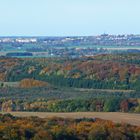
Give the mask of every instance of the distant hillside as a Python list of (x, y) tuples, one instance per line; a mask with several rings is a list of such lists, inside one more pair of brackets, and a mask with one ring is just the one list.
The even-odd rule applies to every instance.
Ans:
[(140, 83), (140, 55), (138, 54), (119, 54), (115, 55), (98, 55), (94, 57), (85, 57), (77, 59), (59, 58), (37, 58), (11, 59), (0, 59), (2, 67), (0, 69), (1, 80), (13, 82), (20, 81), (27, 78), (29, 79), (33, 79), (43, 81), (45, 81), (53, 85), (60, 86), (74, 87), (83, 88), (108, 89), (140, 89), (139, 85)]

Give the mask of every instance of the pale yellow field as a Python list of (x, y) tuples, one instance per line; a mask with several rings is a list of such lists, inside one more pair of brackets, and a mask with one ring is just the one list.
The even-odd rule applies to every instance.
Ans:
[(130, 124), (140, 126), (140, 114), (127, 113), (113, 112), (105, 113), (107, 112), (83, 112), (67, 113), (56, 113), (40, 112), (1, 112), (2, 114), (9, 113), (15, 116), (27, 117), (32, 116), (37, 116), (41, 118), (55, 117), (72, 118), (99, 118), (107, 120), (112, 120), (110, 121), (121, 123), (121, 122)]

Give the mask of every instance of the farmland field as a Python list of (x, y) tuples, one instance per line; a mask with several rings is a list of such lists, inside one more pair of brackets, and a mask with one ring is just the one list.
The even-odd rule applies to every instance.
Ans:
[(24, 117), (37, 116), (40, 118), (47, 118), (54, 117), (71, 118), (75, 118), (73, 119), (82, 118), (98, 118), (108, 120), (110, 120), (116, 123), (128, 123), (128, 124), (140, 126), (140, 114), (127, 113), (111, 112), (108, 113), (104, 112), (83, 112), (67, 113), (52, 113), (36, 112), (5, 112), (7, 113), (2, 112), (2, 114), (10, 113), (11, 114), (14, 116)]

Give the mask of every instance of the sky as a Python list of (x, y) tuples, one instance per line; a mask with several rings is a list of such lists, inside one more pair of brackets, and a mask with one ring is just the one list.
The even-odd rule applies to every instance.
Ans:
[(0, 36), (78, 36), (97, 35), (105, 33), (112, 34), (140, 34), (140, 0), (0, 0)]

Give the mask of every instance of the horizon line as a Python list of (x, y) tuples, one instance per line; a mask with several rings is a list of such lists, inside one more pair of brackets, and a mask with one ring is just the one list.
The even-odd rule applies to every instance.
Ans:
[(89, 35), (0, 35), (0, 38), (11, 37), (9, 38), (14, 37), (90, 37), (95, 36), (108, 35), (116, 36), (123, 35), (127, 35), (125, 36), (130, 35), (136, 35), (134, 36), (138, 35), (139, 37), (140, 34), (113, 34), (103, 33), (103, 34)]

